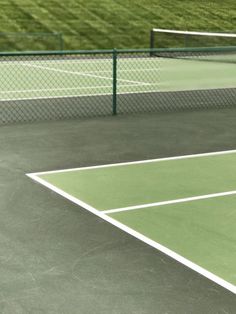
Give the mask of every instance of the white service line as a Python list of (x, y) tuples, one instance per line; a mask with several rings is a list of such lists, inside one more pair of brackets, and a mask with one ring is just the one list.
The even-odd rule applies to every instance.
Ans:
[(45, 186), (55, 192), (74, 203), (80, 206), (113, 225), (129, 234), (140, 240), (153, 247), (174, 259), (184, 265), (195, 271), (214, 282), (230, 291), (236, 295), (236, 286), (230, 283), (218, 276), (212, 273), (182, 256), (159, 243), (154, 241), (140, 233), (123, 224), (108, 216), (102, 212), (98, 211), (97, 209), (74, 197), (60, 189), (37, 176), (37, 174), (25, 174), (29, 177), (35, 181)]
[(102, 211), (104, 214), (108, 214), (126, 211), (141, 209), (145, 208), (156, 207), (165, 205), (181, 203), (188, 202), (205, 199), (213, 198), (231, 195), (235, 195), (236, 194), (236, 190), (234, 190), (232, 191), (222, 192), (210, 194), (203, 195), (190, 197), (186, 198), (177, 199), (173, 200), (150, 203), (139, 205), (132, 206), (120, 208), (113, 209)]
[[(109, 80), (113, 80), (113, 78), (111, 77), (102, 76), (98, 75), (91, 74), (84, 72), (78, 72), (65, 70), (57, 69), (45, 66), (35, 65), (33, 65), (25, 63), (20, 64), (26, 66), (30, 67), (43, 69), (48, 71), (52, 71), (56, 72), (65, 73), (76, 75), (85, 76), (96, 78), (100, 78)], [(129, 82), (132, 83), (145, 85), (149, 85), (149, 83), (142, 82), (138, 81), (129, 80), (121, 79), (117, 79), (117, 81)]]

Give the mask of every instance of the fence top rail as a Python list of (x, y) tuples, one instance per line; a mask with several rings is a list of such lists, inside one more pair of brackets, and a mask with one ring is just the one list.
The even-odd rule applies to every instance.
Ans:
[(13, 52), (0, 52), (0, 57), (21, 56), (43, 56), (62, 55), (60, 56), (67, 55), (93, 55), (112, 54), (115, 52), (119, 54), (148, 53), (157, 52), (155, 53), (161, 52), (159, 53), (170, 52), (174, 53), (181, 52), (208, 52), (236, 52), (236, 46), (224, 46), (222, 47), (208, 47), (186, 48), (155, 48), (133, 49), (119, 49), (97, 50), (68, 50), (58, 51), (60, 50), (54, 51), (35, 51)]

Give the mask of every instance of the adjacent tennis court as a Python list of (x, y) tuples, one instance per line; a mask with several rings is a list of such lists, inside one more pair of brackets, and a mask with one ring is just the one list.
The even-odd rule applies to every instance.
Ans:
[[(1, 80), (1, 101), (8, 101), (33, 99), (83, 96), (112, 95), (112, 85), (113, 75), (111, 58), (98, 58), (91, 59), (69, 59), (29, 60), (29, 59), (14, 61), (11, 60), (0, 62)], [(119, 59), (117, 71), (118, 75), (117, 80), (118, 93), (122, 94), (182, 91), (214, 89), (234, 88), (236, 84), (235, 71), (228, 59), (232, 60), (232, 55), (210, 56), (206, 55), (202, 57), (197, 54), (193, 54), (186, 58), (165, 58), (139, 57), (133, 58), (127, 57), (123, 57)]]
[(235, 49), (231, 47), (217, 48), (165, 49), (114, 50), (82, 51), (71, 51), (40, 53), (1, 54), (0, 59), (0, 69), (1, 73), (0, 82), (1, 87), (0, 96), (0, 125), (15, 122), (24, 122), (78, 118), (143, 112), (167, 112), (174, 111), (234, 107), (236, 99), (236, 79), (234, 73)]
[(29, 177), (107, 221), (177, 260), (234, 293), (236, 293), (236, 283), (235, 268), (236, 252), (235, 248), (236, 238), (235, 220), (236, 192), (236, 151), (223, 151), (221, 152), (191, 155), (96, 166), (92, 165), (88, 167), (55, 171), (28, 174)]

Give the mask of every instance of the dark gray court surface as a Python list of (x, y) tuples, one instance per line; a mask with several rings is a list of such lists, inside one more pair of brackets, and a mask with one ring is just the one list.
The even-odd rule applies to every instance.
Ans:
[(225, 110), (178, 113), (133, 115), (54, 122), (48, 122), (2, 126), (0, 130), (0, 313), (26, 314), (30, 313), (65, 314), (155, 314), (236, 313), (236, 299), (235, 295), (145, 244), (135, 239), (34, 182), (24, 175), (24, 173), (145, 159), (230, 149), (236, 149), (236, 109), (223, 109)]

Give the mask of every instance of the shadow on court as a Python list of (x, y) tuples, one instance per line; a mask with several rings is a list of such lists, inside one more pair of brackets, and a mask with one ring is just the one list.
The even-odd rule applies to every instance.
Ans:
[(1, 127), (0, 138), (0, 286), (0, 313), (34, 313), (129, 314), (146, 314), (234, 313), (236, 306), (235, 295), (161, 253), (128, 235), (34, 182), (25, 176), (26, 173), (147, 159), (196, 153), (218, 151), (236, 148), (236, 109), (231, 109), (163, 114), (149, 114), (62, 121), (12, 125)]

